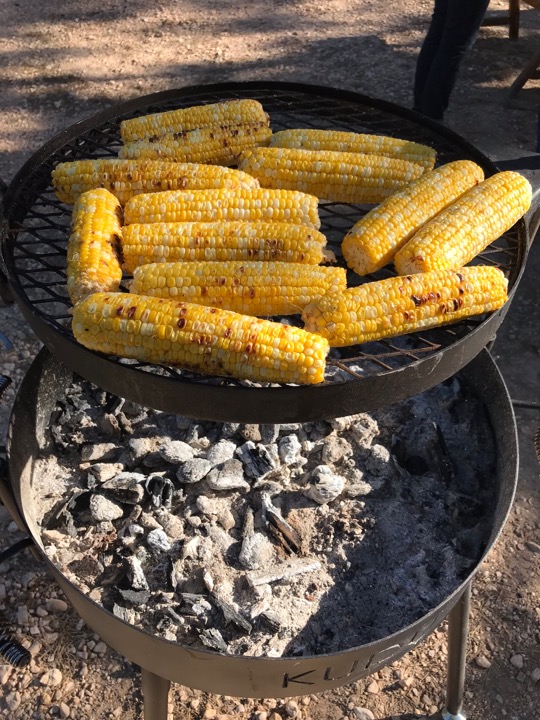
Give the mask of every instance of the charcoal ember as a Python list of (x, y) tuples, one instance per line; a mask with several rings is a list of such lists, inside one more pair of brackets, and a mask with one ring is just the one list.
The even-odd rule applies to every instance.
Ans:
[(272, 632), (277, 632), (281, 629), (282, 625), (282, 620), (279, 615), (279, 614), (270, 610), (265, 610), (259, 614), (259, 620), (263, 622)]
[(276, 424), (263, 424), (258, 427), (260, 428), (261, 440), (265, 445), (273, 444), (277, 442), (280, 434), (280, 425)]
[(240, 423), (227, 422), (222, 424), (221, 429), (221, 433), (223, 438), (229, 438), (234, 437), (237, 433), (240, 427)]
[(178, 629), (177, 628), (177, 624), (172, 617), (163, 616), (158, 618), (156, 622), (156, 629), (161, 636), (165, 639), (171, 642), (176, 642)]
[(238, 558), (241, 565), (248, 570), (256, 570), (263, 566), (271, 560), (273, 553), (273, 548), (267, 536), (260, 532), (256, 532), (243, 538), (240, 552)]
[(203, 645), (204, 645), (210, 649), (225, 653), (228, 651), (228, 646), (221, 634), (216, 628), (206, 628), (199, 632), (199, 637)]
[(353, 449), (350, 443), (343, 437), (333, 433), (327, 436), (324, 440), (322, 451), (322, 461), (325, 463), (333, 464), (352, 455)]
[(230, 440), (224, 439), (218, 442), (207, 451), (205, 458), (214, 467), (221, 465), (234, 457), (237, 447), (235, 443)]
[(313, 470), (310, 477), (310, 485), (304, 493), (305, 496), (321, 505), (326, 504), (331, 502), (341, 495), (345, 486), (345, 478), (332, 472), (330, 468), (324, 465), (320, 465)]
[(169, 557), (170, 562), (167, 571), (167, 580), (170, 588), (174, 591), (181, 591), (186, 583), (187, 579), (184, 568), (184, 563), (183, 559), (174, 561)]
[(98, 462), (115, 461), (120, 455), (122, 448), (113, 443), (105, 443), (92, 443), (84, 444), (81, 449), (81, 462)]
[(373, 444), (365, 460), (365, 472), (375, 476), (384, 476), (389, 474), (393, 471), (392, 457), (388, 449), (382, 445), (378, 444)]
[(124, 469), (121, 463), (95, 463), (88, 468), (87, 473), (87, 484), (90, 490), (97, 485), (111, 479), (119, 474)]
[(130, 439), (128, 444), (128, 448), (131, 454), (134, 463), (140, 463), (147, 455), (156, 451), (162, 441), (162, 437), (146, 437), (138, 438), (139, 437)]
[(180, 626), (185, 624), (185, 620), (182, 616), (177, 613), (173, 607), (169, 606), (163, 609), (165, 615), (175, 623), (175, 625)]
[(153, 473), (147, 477), (144, 486), (150, 498), (152, 505), (157, 508), (163, 507), (167, 508), (171, 508), (174, 488), (172, 481), (168, 478), (159, 473)]
[(308, 460), (302, 456), (302, 446), (297, 436), (293, 434), (283, 436), (278, 442), (279, 456), (283, 463), (287, 465), (297, 465), (295, 464), (304, 465)]
[(107, 437), (113, 437), (115, 436), (120, 437), (122, 433), (122, 429), (119, 423), (117, 418), (114, 414), (108, 413), (104, 413), (98, 420), (98, 426), (101, 432)]
[(213, 592), (210, 597), (215, 606), (222, 612), (226, 625), (231, 623), (239, 629), (244, 631), (249, 634), (252, 630), (252, 624), (237, 611), (232, 604), (226, 601)]
[(137, 614), (133, 609), (122, 606), (115, 603), (113, 606), (112, 611), (115, 616), (127, 623), (131, 624), (135, 624), (137, 619)]
[(118, 591), (122, 598), (131, 605), (137, 607), (145, 607), (148, 603), (151, 597), (151, 593), (145, 590), (141, 590), (137, 591), (128, 589), (127, 590), (119, 589)]
[(176, 477), (182, 483), (190, 484), (198, 482), (204, 479), (213, 467), (213, 464), (207, 460), (202, 458), (193, 458), (193, 459), (185, 461), (178, 469)]
[(238, 433), (243, 438), (247, 441), (251, 441), (258, 444), (262, 439), (260, 428), (259, 424), (245, 424), (240, 426)]
[(218, 491), (225, 491), (234, 490), (247, 491), (251, 488), (249, 484), (244, 478), (244, 468), (241, 462), (234, 458), (214, 467), (205, 477), (205, 482), (210, 489)]
[(134, 522), (130, 522), (125, 524), (123, 528), (119, 531), (118, 536), (123, 542), (124, 545), (129, 546), (133, 544), (133, 542), (145, 534), (145, 530), (142, 526)]
[(352, 436), (358, 445), (362, 448), (367, 448), (371, 447), (374, 438), (379, 435), (379, 427), (377, 422), (374, 418), (367, 414), (359, 414), (353, 423), (351, 429)]
[(276, 469), (278, 464), (276, 460), (264, 445), (256, 445), (252, 441), (248, 441), (237, 449), (237, 454), (245, 469), (246, 476), (247, 475), (255, 480), (263, 478), (271, 472)]
[(95, 557), (89, 554), (76, 557), (69, 563), (68, 568), (79, 577), (85, 580), (93, 579), (101, 575), (105, 569), (102, 563)]
[(127, 472), (121, 472), (114, 477), (102, 483), (99, 488), (100, 492), (104, 493), (109, 497), (114, 499), (119, 502), (131, 505), (137, 505), (141, 503), (144, 497), (144, 489), (143, 484), (146, 480), (146, 476), (141, 473)]
[(207, 617), (212, 610), (212, 606), (206, 599), (204, 595), (189, 593), (181, 593), (182, 604), (180, 608), (180, 612), (185, 615), (193, 615), (197, 617)]
[(75, 537), (78, 533), (75, 523), (75, 518), (89, 508), (91, 493), (85, 490), (75, 490), (67, 500), (61, 500), (44, 519), (44, 525), (49, 529), (63, 528), (70, 536)]
[(301, 552), (302, 542), (301, 537), (298, 531), (287, 522), (278, 509), (272, 503), (268, 496), (263, 496), (263, 514), (265, 526), (268, 531), (287, 551), (297, 553)]
[(122, 506), (111, 499), (99, 494), (93, 494), (90, 500), (90, 510), (92, 518), (96, 522), (117, 520), (123, 516), (124, 510)]
[(126, 567), (126, 572), (133, 590), (144, 590), (148, 591), (150, 589), (140, 561), (134, 554), (124, 559)]
[(161, 529), (156, 529), (149, 532), (146, 539), (147, 543), (150, 548), (159, 552), (167, 552), (171, 550), (171, 544), (165, 532)]
[(163, 459), (160, 452), (156, 450), (151, 452), (144, 456), (144, 458), (138, 463), (145, 468), (156, 470), (161, 469), (166, 469), (167, 465)]
[(168, 463), (175, 465), (180, 465), (180, 464), (190, 460), (194, 457), (194, 450), (188, 443), (178, 440), (170, 440), (163, 444), (159, 450), (160, 457)]

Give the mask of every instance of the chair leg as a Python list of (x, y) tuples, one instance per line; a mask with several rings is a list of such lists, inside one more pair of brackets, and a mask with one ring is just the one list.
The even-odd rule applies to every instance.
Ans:
[(536, 72), (540, 65), (540, 53), (537, 53), (532, 57), (519, 74), (509, 88), (506, 101), (507, 103), (515, 97), (528, 80), (536, 76)]
[(144, 705), (144, 720), (168, 720), (168, 701), (169, 697), (170, 681), (163, 678), (141, 667), (142, 690)]
[(509, 0), (509, 38), (516, 41), (519, 37), (520, 15), (520, 8), (519, 4), (520, 0)]
[(442, 714), (443, 720), (466, 720), (462, 711), (465, 677), (467, 644), (471, 590), (471, 583), (469, 583), (458, 602), (451, 611), (448, 617), (448, 666), (446, 706)]

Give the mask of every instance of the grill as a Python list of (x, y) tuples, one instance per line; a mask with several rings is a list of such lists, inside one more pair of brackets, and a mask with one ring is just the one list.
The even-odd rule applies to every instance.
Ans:
[[(330, 352), (326, 382), (313, 387), (257, 387), (245, 382), (197, 375), (192, 373), (106, 357), (77, 345), (70, 331), (70, 305), (65, 288), (66, 245), (71, 211), (56, 199), (50, 186), (50, 172), (58, 162), (89, 157), (116, 156), (119, 146), (119, 120), (126, 118), (173, 108), (250, 96), (261, 101), (271, 118), (273, 131), (302, 126), (391, 135), (433, 146), (437, 151), (440, 164), (464, 158), (476, 161), (489, 176), (496, 168), (485, 156), (449, 130), (404, 109), (349, 92), (293, 84), (271, 83), (246, 83), (189, 88), (152, 95), (114, 107), (68, 129), (44, 146), (19, 172), (5, 195), (5, 216), (2, 245), (5, 273), (25, 317), (42, 342), (74, 371), (107, 390), (150, 407), (209, 420), (270, 423), (307, 421), (372, 410), (415, 394), (448, 378), (473, 358), (492, 339), (509, 303), (499, 312), (450, 327)], [(525, 264), (527, 249), (527, 228), (522, 221), (485, 251), (476, 262), (500, 267), (509, 279), (509, 292), (512, 297)], [(370, 208), (336, 203), (320, 203), (321, 231), (327, 236), (329, 248), (341, 259), (340, 245), (345, 232)], [(365, 280), (387, 278), (392, 272), (385, 268)], [(356, 282), (349, 272), (349, 284)]]
[[(479, 163), (488, 176), (497, 170), (486, 157), (454, 133), (410, 111), (350, 92), (284, 83), (248, 83), (195, 87), (155, 94), (114, 107), (72, 127), (46, 144), (21, 170), (5, 193), (2, 235), (2, 266), (11, 290), (31, 327), (46, 346), (27, 373), (16, 399), (10, 424), (8, 452), (10, 483), (0, 482), (0, 496), (22, 527), (28, 527), (38, 552), (79, 614), (111, 647), (141, 666), (146, 720), (166, 719), (168, 688), (171, 681), (221, 694), (248, 697), (284, 697), (329, 690), (370, 674), (412, 649), (448, 616), (449, 620), (449, 663), (446, 720), (461, 719), (470, 581), (502, 530), (513, 500), (517, 478), (517, 446), (515, 420), (504, 383), (485, 348), (502, 321), (508, 304), (500, 312), (445, 328), (332, 352), (326, 382), (314, 387), (263, 387), (111, 358), (87, 350), (75, 342), (69, 328), (70, 307), (65, 288), (66, 245), (70, 218), (69, 209), (57, 201), (50, 187), (50, 172), (57, 162), (79, 158), (117, 155), (119, 119), (186, 106), (246, 96), (260, 100), (270, 115), (273, 129), (316, 127), (391, 135), (434, 146), (440, 163), (466, 158)], [(35, 462), (46, 443), (45, 433), (52, 408), (65, 392), (75, 373), (115, 395), (156, 409), (216, 421), (270, 423), (304, 422), (374, 410), (419, 393), (458, 373), (485, 406), (498, 456), (493, 480), (496, 493), (491, 524), (481, 557), (465, 579), (443, 602), (412, 624), (376, 642), (337, 653), (295, 658), (238, 657), (194, 649), (161, 639), (124, 622), (87, 597), (52, 565), (43, 551), (33, 505)], [(486, 250), (477, 261), (502, 268), (508, 278), (510, 298), (514, 294), (525, 265), (528, 241), (526, 224), (522, 221)], [(321, 204), (322, 229), (338, 258), (342, 236), (369, 208), (335, 203)], [(366, 280), (385, 278), (392, 272), (385, 269)]]

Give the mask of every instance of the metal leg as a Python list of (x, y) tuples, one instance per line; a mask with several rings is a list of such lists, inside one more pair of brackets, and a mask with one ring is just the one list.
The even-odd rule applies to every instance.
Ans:
[(462, 708), (464, 689), (468, 629), (471, 592), (471, 584), (470, 582), (458, 602), (451, 611), (449, 615), (448, 634), (448, 667), (446, 707), (443, 711), (442, 716), (443, 720), (466, 720), (466, 716), (462, 712)]
[(163, 678), (141, 667), (142, 689), (144, 704), (144, 720), (168, 720), (168, 704), (170, 681)]

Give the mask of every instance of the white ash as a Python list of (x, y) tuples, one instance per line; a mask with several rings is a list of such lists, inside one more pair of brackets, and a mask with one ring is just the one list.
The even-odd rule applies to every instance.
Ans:
[(452, 593), (477, 561), (488, 538), (495, 495), (492, 481), (495, 453), (489, 423), (479, 402), (455, 379), (423, 394), (375, 413), (304, 424), (263, 425), (203, 422), (146, 409), (115, 398), (83, 381), (73, 383), (50, 418), (51, 444), (38, 461), (34, 493), (41, 498), (39, 519), (47, 554), (66, 577), (108, 610), (147, 631), (190, 646), (241, 655), (296, 656), (338, 651), (375, 641), (417, 620)]

